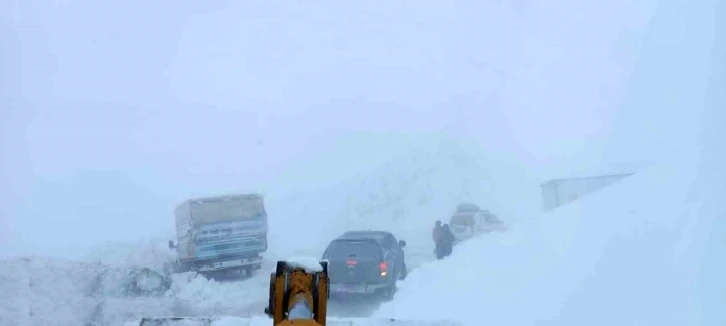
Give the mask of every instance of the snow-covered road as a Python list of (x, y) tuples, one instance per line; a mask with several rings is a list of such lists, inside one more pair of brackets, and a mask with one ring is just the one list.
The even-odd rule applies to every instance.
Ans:
[[(269, 271), (273, 270), (275, 260), (265, 261), (261, 270), (248, 279), (210, 280), (192, 273), (170, 275), (166, 281), (171, 283), (161, 291), (146, 293), (138, 293), (137, 288), (144, 284), (137, 281), (140, 269), (138, 261), (111, 265), (100, 262), (86, 262), (49, 258), (25, 258), (0, 262), (0, 288), (4, 289), (4, 294), (0, 295), (0, 325), (36, 325), (40, 324), (57, 326), (74, 325), (121, 325), (144, 317), (167, 316), (221, 317), (230, 316), (249, 318), (262, 315), (268, 299)], [(381, 302), (373, 298), (360, 297), (330, 301), (328, 313), (330, 317), (368, 317), (380, 307)], [(152, 261), (146, 257), (160, 257), (167, 260), (169, 256), (159, 255), (158, 247), (146, 253), (138, 253), (133, 256), (151, 270), (162, 274), (163, 261)], [(409, 269), (413, 269), (432, 259), (432, 255), (414, 251), (406, 253)], [(151, 283), (151, 288), (160, 285)]]

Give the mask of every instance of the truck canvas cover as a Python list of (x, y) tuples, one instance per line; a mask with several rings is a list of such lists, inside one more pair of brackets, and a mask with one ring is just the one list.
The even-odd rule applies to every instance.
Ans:
[(207, 199), (192, 200), (190, 204), (190, 214), (196, 225), (200, 225), (224, 222), (232, 222), (244, 219), (250, 219), (261, 218), (264, 213), (263, 199), (259, 196), (250, 195), (246, 196), (222, 197)]

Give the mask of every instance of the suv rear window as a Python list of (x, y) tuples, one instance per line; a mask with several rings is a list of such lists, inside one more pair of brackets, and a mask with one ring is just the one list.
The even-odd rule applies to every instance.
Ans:
[(341, 259), (347, 259), (354, 255), (356, 259), (365, 260), (380, 260), (380, 248), (376, 243), (369, 241), (334, 240), (327, 248), (323, 256), (324, 259), (332, 259), (336, 260)]

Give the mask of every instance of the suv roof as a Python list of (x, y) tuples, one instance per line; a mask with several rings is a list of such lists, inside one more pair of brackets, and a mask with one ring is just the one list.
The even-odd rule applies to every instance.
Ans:
[(368, 238), (362, 239), (354, 239), (338, 238), (330, 242), (323, 255), (325, 257), (330, 257), (330, 255), (336, 256), (341, 260), (343, 256), (348, 257), (352, 254), (360, 258), (366, 257), (373, 259), (378, 259), (383, 256), (382, 249), (379, 242), (373, 239)]
[(384, 239), (386, 235), (393, 235), (389, 232), (385, 231), (378, 231), (372, 230), (370, 231), (349, 231), (338, 237), (336, 240), (375, 240), (378, 244), (382, 244)]

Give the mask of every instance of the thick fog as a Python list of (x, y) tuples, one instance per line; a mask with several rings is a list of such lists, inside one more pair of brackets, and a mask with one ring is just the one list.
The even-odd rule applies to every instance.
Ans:
[[(512, 218), (526, 219), (541, 210), (539, 183), (553, 177), (637, 170), (699, 136), (703, 106), (681, 103), (664, 93), (685, 78), (695, 81), (681, 92), (702, 92), (708, 71), (695, 63), (663, 69), (663, 63), (708, 52), (706, 41), (714, 35), (694, 34), (675, 25), (668, 37), (652, 37), (650, 30), (669, 28), (651, 18), (658, 8), (655, 0), (581, 1), (574, 6), (544, 1), (468, 2), (286, 2), (70, 1), (13, 0), (0, 3), (0, 132), (0, 256), (44, 253), (71, 257), (102, 243), (173, 235), (173, 206), (190, 197), (245, 191), (264, 191), (279, 208), (294, 193), (331, 188), (360, 176), (375, 178), (378, 168), (414, 148), (457, 146), (479, 159), (477, 168), (488, 177), (488, 201)], [(287, 207), (284, 216), (270, 214), (271, 223), (332, 221)], [(422, 224), (436, 217), (422, 216)], [(324, 215), (324, 204), (314, 214)], [(664, 61), (639, 60), (644, 56)], [(307, 200), (326, 200), (310, 195)]]

